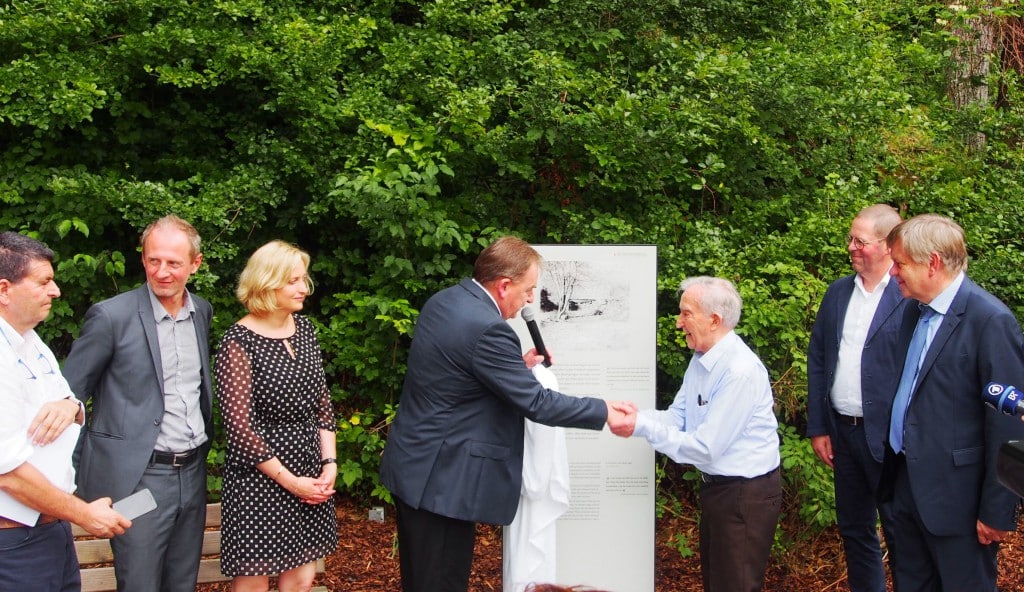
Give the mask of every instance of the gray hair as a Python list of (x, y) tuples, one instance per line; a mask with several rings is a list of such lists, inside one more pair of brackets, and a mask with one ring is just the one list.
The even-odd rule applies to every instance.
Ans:
[(702, 287), (699, 297), (701, 309), (707, 315), (716, 314), (720, 316), (725, 327), (732, 329), (737, 325), (740, 319), (742, 308), (742, 299), (735, 286), (731, 281), (721, 278), (706, 276), (698, 276), (684, 279), (681, 283), (678, 294), (681, 295), (692, 287)]
[(967, 269), (968, 256), (963, 229), (953, 220), (937, 214), (923, 214), (914, 217), (895, 227), (888, 235), (887, 242), (890, 247), (898, 240), (901, 244), (903, 250), (912, 261), (918, 263), (927, 263), (932, 252), (936, 253), (947, 270), (954, 275)]

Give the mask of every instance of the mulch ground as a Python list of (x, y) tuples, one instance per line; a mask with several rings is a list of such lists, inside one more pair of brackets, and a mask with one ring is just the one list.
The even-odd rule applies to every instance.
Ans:
[[(398, 592), (400, 584), (394, 517), (390, 507), (386, 509), (384, 523), (368, 520), (369, 509), (344, 496), (336, 503), (340, 543), (337, 552), (326, 559), (326, 572), (318, 576), (316, 583), (334, 592)], [(766, 575), (764, 592), (826, 592), (847, 590), (840, 538), (834, 528), (802, 543), (796, 547), (776, 553)], [(699, 557), (685, 557), (679, 552), (680, 541), (690, 541), (695, 552), (697, 543), (697, 523), (692, 508), (658, 519), (656, 525), (656, 592), (699, 592), (701, 588)], [(499, 592), (501, 588), (501, 530), (496, 527), (480, 525), (478, 532), (470, 589), (474, 592)], [(1000, 592), (1024, 592), (1024, 537), (1015, 533), (1001, 548), (999, 586)], [(224, 592), (230, 589), (228, 584), (200, 585), (196, 592)], [(1018, 528), (1024, 529), (1024, 519)]]

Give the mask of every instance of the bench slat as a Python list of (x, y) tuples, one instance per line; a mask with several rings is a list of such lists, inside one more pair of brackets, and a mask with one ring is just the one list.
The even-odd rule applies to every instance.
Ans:
[[(113, 567), (90, 567), (91, 564), (112, 563), (113, 557), (108, 539), (83, 539), (75, 541), (75, 546), (81, 566), (82, 592), (108, 592), (116, 590), (116, 580)], [(231, 579), (221, 574), (219, 557), (208, 557), (201, 560), (198, 577), (198, 583), (210, 583), (227, 581)], [(202, 553), (204, 556), (219, 555), (221, 546), (221, 530), (206, 530), (204, 534)], [(208, 528), (219, 528), (221, 521), (221, 504), (207, 504), (206, 524)], [(72, 525), (75, 537), (86, 537), (90, 535), (78, 526)], [(325, 560), (322, 558), (316, 561), (316, 573), (325, 573)], [(313, 587), (314, 592), (328, 592), (326, 587)]]

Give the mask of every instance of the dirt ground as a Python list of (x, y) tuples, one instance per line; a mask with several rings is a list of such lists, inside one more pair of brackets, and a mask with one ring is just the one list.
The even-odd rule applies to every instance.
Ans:
[[(348, 498), (342, 498), (336, 503), (340, 541), (338, 551), (326, 559), (326, 572), (318, 576), (317, 583), (334, 592), (398, 592), (400, 587), (393, 511), (387, 507), (384, 523), (368, 520), (369, 509)], [(766, 575), (764, 592), (826, 592), (847, 590), (839, 533), (832, 529), (796, 548), (775, 555)], [(672, 541), (677, 534), (684, 534), (696, 546), (696, 521), (693, 512), (683, 512), (658, 519), (656, 525), (656, 592), (698, 592), (702, 589), (698, 556), (683, 558)], [(481, 525), (478, 532), (470, 589), (474, 592), (501, 591), (501, 532), (499, 528)], [(1015, 533), (1001, 548), (999, 588), (1001, 592), (1024, 592), (1024, 537)], [(223, 592), (229, 590), (228, 584), (200, 586), (196, 592)], [(1024, 519), (1019, 526), (1024, 531)]]

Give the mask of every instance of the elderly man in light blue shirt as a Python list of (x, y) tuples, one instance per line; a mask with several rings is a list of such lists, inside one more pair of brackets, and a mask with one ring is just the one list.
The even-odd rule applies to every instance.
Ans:
[(677, 328), (685, 332), (687, 346), (694, 351), (678, 394), (668, 410), (646, 410), (635, 413), (635, 424), (615, 431), (616, 435), (643, 437), (655, 448), (680, 463), (693, 464), (701, 473), (701, 500), (700, 547), (704, 591), (709, 592), (760, 591), (780, 511), (781, 491), (779, 441), (768, 372), (755, 353), (733, 332), (741, 314), (742, 300), (732, 283), (721, 278), (697, 277), (682, 281)]

